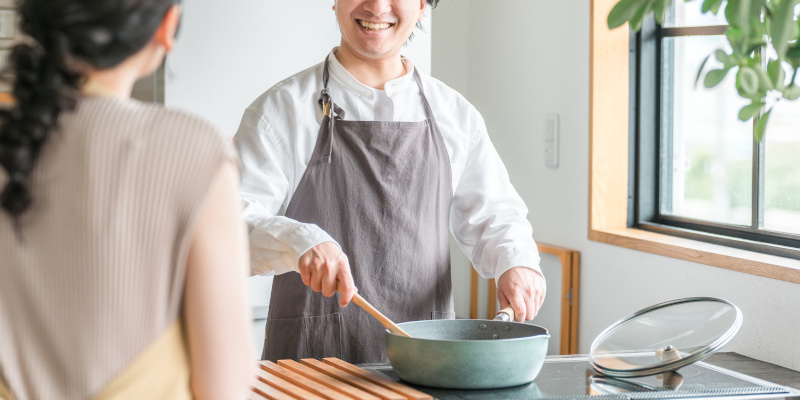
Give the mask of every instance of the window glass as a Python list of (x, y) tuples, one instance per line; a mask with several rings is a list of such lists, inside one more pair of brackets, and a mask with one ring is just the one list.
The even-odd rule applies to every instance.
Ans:
[[(730, 73), (719, 86), (708, 90), (700, 83), (695, 85), (698, 70), (704, 58), (716, 49), (725, 47), (727, 42), (723, 36), (665, 37), (662, 46), (661, 139), (660, 210), (662, 214), (737, 225), (750, 225), (752, 197), (752, 122), (741, 122), (735, 117), (745, 102), (736, 92), (733, 82), (736, 74)], [(708, 60), (707, 68), (719, 68), (714, 58)]]
[(764, 211), (764, 229), (787, 233), (800, 234), (800, 133), (797, 129), (800, 125), (800, 101), (789, 102), (784, 100), (778, 102), (772, 110), (765, 138), (766, 152), (765, 161), (764, 194), (765, 198)]
[(724, 14), (726, 2), (725, 1), (716, 15), (710, 12), (706, 13), (702, 13), (702, 7), (703, 1), (691, 1), (687, 2), (683, 0), (674, 0), (669, 10), (664, 22), (664, 27), (687, 27), (700, 26), (727, 25)]

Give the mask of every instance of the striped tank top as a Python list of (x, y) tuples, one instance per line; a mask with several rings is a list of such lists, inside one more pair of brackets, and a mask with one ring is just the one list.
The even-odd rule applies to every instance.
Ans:
[[(61, 115), (59, 127), (50, 134), (29, 181), (34, 204), (21, 218), (22, 241), (18, 240), (8, 215), (0, 212), (0, 379), (17, 399), (87, 399), (95, 396), (177, 321), (181, 312), (186, 264), (192, 230), (217, 171), (225, 161), (238, 162), (231, 143), (214, 126), (188, 114), (137, 101), (88, 96), (79, 102), (77, 110)], [(0, 188), (5, 187), (8, 177), (0, 168)]]

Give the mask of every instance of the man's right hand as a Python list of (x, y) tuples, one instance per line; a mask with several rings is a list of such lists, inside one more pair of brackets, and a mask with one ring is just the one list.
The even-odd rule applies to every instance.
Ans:
[(347, 256), (343, 253), (338, 245), (332, 242), (326, 242), (315, 246), (308, 250), (299, 258), (298, 267), (303, 283), (316, 292), (320, 292), (327, 297), (333, 296), (338, 289), (340, 293), (340, 306), (345, 307), (352, 299), (356, 291)]

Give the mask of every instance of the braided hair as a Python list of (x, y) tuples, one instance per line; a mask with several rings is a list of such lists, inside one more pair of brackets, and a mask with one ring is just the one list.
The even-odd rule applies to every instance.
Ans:
[(33, 203), (28, 180), (43, 146), (51, 133), (57, 126), (59, 114), (74, 110), (80, 97), (78, 89), (88, 69), (102, 70), (115, 67), (140, 50), (151, 40), (166, 13), (178, 0), (20, 0), (17, 5), (21, 21), (21, 29), (32, 41), (14, 46), (9, 57), (15, 77), (13, 92), (16, 103), (12, 109), (0, 111), (0, 166), (6, 170), (9, 179), (4, 188), (0, 188), (0, 207), (12, 218), (19, 234), (19, 218)]

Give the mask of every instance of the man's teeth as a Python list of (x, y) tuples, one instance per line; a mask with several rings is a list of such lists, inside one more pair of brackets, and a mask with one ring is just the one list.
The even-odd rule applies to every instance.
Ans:
[(385, 23), (373, 23), (361, 20), (359, 20), (360, 25), (365, 28), (369, 30), (377, 31), (387, 29), (393, 24)]

